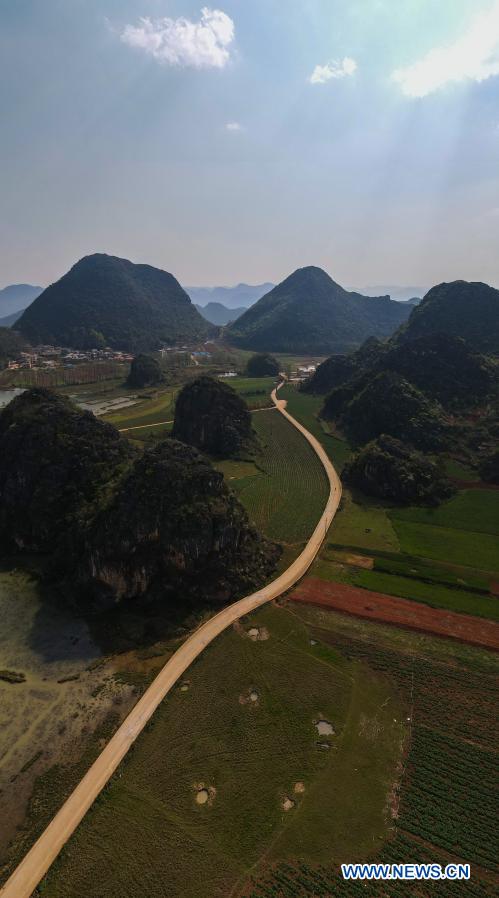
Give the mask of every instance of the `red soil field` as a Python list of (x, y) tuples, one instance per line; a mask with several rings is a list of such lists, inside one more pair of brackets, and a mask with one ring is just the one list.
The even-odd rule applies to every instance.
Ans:
[(457, 639), (462, 642), (499, 651), (499, 623), (473, 616), (430, 607), (414, 601), (398, 598), (348, 585), (323, 581), (315, 577), (306, 577), (289, 596), (290, 600), (326, 608), (360, 617), (441, 636)]

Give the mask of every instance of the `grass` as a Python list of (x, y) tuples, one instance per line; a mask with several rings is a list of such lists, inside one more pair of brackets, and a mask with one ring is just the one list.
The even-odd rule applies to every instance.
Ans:
[(244, 399), (251, 410), (273, 406), (270, 395), (276, 384), (276, 378), (270, 377), (255, 378), (243, 377), (234, 377), (225, 381)]
[[(383, 675), (372, 672), (326, 645), (312, 647), (307, 626), (283, 608), (267, 607), (243, 623), (266, 628), (270, 638), (255, 643), (234, 629), (225, 632), (188, 671), (189, 691), (174, 690), (156, 713), (118, 773), (87, 816), (52, 869), (41, 890), (45, 898), (74, 898), (78, 896), (192, 898), (238, 894), (249, 874), (268, 860), (278, 862), (300, 855), (311, 863), (366, 856), (375, 848), (379, 850), (387, 834), (386, 802), (395, 774), (405, 730), (403, 706)], [(332, 721), (336, 732), (329, 751), (319, 750), (314, 721), (322, 716)], [(201, 807), (195, 803), (196, 788), (202, 784), (216, 790), (212, 803)], [(287, 794), (296, 802), (295, 808), (286, 813), (281, 804)], [(256, 705), (246, 701), (250, 688), (259, 692)], [(293, 792), (296, 781), (305, 783), (304, 795)]]
[(387, 510), (375, 501), (363, 496), (361, 501), (348, 490), (344, 488), (340, 508), (329, 531), (329, 536), (332, 542), (339, 544), (373, 550), (387, 550), (396, 551), (399, 547), (398, 537)]
[(313, 449), (291, 423), (276, 411), (260, 412), (253, 416), (253, 426), (259, 438), (261, 451), (255, 458), (255, 463), (243, 463), (225, 462), (219, 466), (226, 475), (229, 485), (233, 488), (254, 522), (269, 537), (283, 543), (301, 543), (309, 537), (322, 514), (328, 495), (328, 482), (323, 468)]
[(352, 575), (350, 581), (354, 585), (361, 586), (370, 590), (404, 598), (415, 600), (436, 608), (443, 608), (456, 612), (460, 612), (479, 616), (499, 621), (499, 602), (495, 597), (465, 590), (461, 588), (454, 588), (438, 583), (432, 582), (428, 583), (413, 577), (407, 577), (375, 570), (361, 570)]
[(497, 570), (499, 561), (498, 556), (498, 541), (495, 535), (412, 522), (392, 516), (393, 524), (399, 540), (401, 551), (407, 554), (444, 562), (455, 563), (477, 569), (489, 571)]
[(415, 507), (398, 509), (391, 512), (392, 520), (419, 523), (470, 532), (499, 535), (499, 490), (468, 489), (460, 492), (452, 498), (436, 508), (429, 508)]

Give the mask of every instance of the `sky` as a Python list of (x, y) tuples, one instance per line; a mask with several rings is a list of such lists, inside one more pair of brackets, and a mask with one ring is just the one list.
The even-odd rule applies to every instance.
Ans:
[(278, 282), (300, 266), (320, 265), (343, 285), (409, 284), (428, 285), (461, 278), (499, 284), (499, 0), (217, 0), (211, 5), (181, 0), (0, 0), (0, 287), (15, 282), (50, 284), (86, 253), (105, 252), (162, 267), (188, 285)]

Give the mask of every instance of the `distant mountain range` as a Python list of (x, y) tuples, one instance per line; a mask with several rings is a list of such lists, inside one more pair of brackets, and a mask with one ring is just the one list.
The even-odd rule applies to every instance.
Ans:
[[(26, 308), (37, 296), (41, 294), (44, 288), (39, 286), (24, 284), (13, 284), (0, 289), (0, 318), (9, 317), (14, 313), (19, 312)], [(6, 326), (4, 322), (3, 326)]]
[(365, 339), (371, 336), (382, 338), (389, 336), (408, 318), (411, 308), (406, 304), (394, 302), (387, 296), (369, 297), (347, 291), (333, 281), (329, 275), (320, 268), (311, 266), (298, 270), (260, 299), (233, 324), (227, 328), (227, 339), (235, 345), (260, 351), (311, 353), (347, 352), (358, 348)]
[(230, 309), (221, 303), (217, 302), (209, 302), (205, 307), (194, 303), (194, 306), (205, 319), (215, 325), (224, 326), (238, 319), (247, 309), (247, 307), (242, 307)]
[(219, 303), (230, 309), (237, 309), (241, 307), (248, 308), (275, 286), (270, 282), (257, 285), (250, 285), (242, 283), (232, 287), (219, 286), (211, 287), (184, 287), (193, 302), (204, 307), (209, 303)]
[(16, 329), (32, 344), (42, 343), (64, 345), (84, 349), (108, 346), (135, 352), (153, 350), (164, 344), (175, 344), (206, 339), (213, 333), (213, 328), (195, 309), (188, 296), (173, 275), (148, 265), (137, 265), (127, 260), (103, 254), (95, 254), (82, 258), (61, 279), (44, 290), (24, 312), (16, 323)]
[(355, 292), (359, 292), (364, 295), (370, 296), (389, 295), (392, 300), (401, 302), (412, 301), (416, 299), (420, 299), (425, 295), (429, 288), (420, 286), (383, 285), (375, 286), (369, 285), (361, 288), (352, 288)]
[(0, 319), (0, 327), (12, 327), (21, 316), (25, 308), (12, 313)]

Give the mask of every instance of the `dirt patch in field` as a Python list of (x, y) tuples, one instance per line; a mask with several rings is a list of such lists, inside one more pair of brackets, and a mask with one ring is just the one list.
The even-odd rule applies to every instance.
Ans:
[(434, 608), (414, 601), (394, 597), (343, 584), (327, 582), (314, 577), (305, 578), (289, 597), (292, 601), (324, 607), (363, 618), (370, 619), (432, 634), (456, 639), (462, 642), (499, 651), (499, 624), (493, 621), (455, 612)]
[(355, 554), (348, 552), (333, 551), (330, 556), (336, 561), (354, 567), (371, 570), (374, 566), (374, 558), (367, 556)]

